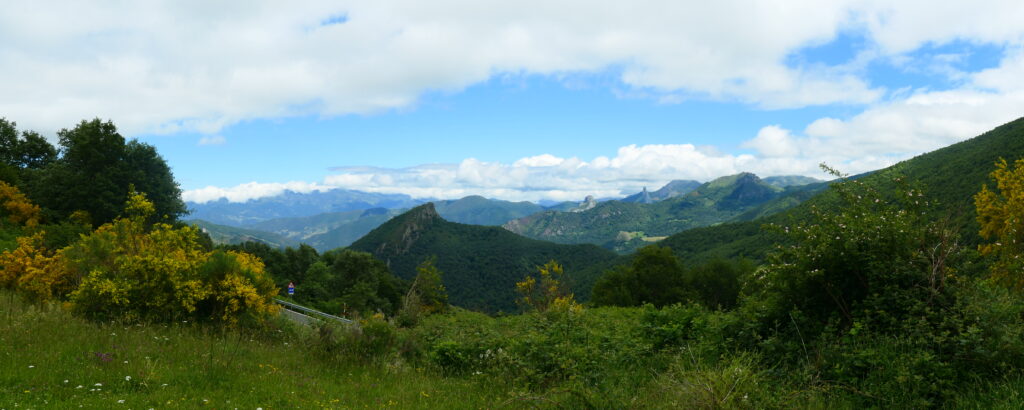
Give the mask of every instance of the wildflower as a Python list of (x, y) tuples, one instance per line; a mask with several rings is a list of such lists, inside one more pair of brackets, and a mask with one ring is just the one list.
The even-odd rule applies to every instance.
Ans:
[(125, 376), (125, 381), (129, 381), (131, 380), (131, 376)]
[(126, 401), (123, 399), (119, 399), (117, 402), (117, 403), (122, 404)]
[(83, 385), (79, 385), (75, 388), (78, 389), (80, 389), (84, 387)]
[(103, 385), (101, 383), (97, 383), (93, 386), (100, 387)]
[(70, 382), (68, 381), (70, 380), (65, 379), (64, 382), (65, 384)]

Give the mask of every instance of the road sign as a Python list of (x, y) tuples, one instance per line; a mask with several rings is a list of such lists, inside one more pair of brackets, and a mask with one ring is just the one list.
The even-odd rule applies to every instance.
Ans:
[(289, 283), (287, 288), (287, 292), (289, 295), (293, 295), (295, 290), (295, 286), (294, 283), (290, 282)]

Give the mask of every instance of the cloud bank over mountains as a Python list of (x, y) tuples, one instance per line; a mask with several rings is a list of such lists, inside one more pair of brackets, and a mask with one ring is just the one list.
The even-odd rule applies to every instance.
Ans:
[[(431, 164), (399, 169), (371, 167), (337, 167), (320, 183), (293, 182), (287, 183), (249, 183), (227, 188), (209, 187), (184, 192), (187, 201), (202, 202), (224, 198), (236, 202), (279, 194), (286, 191), (303, 192), (340, 188), (379, 193), (401, 193), (417, 198), (451, 199), (474, 195), (511, 200), (581, 200), (588, 195), (599, 197), (616, 197), (634, 193), (645, 187), (655, 189), (674, 179), (691, 179), (704, 181), (749, 170), (762, 176), (800, 174), (809, 169), (816, 169), (818, 163), (811, 160), (794, 161), (790, 158), (759, 158), (753, 155), (729, 155), (701, 149), (689, 144), (622, 146), (613, 157), (600, 156), (586, 161), (576, 158), (561, 158), (547, 154), (519, 159), (513, 163), (487, 162), (469, 158), (457, 164)], [(864, 170), (880, 168), (895, 160), (887, 155), (863, 161)], [(823, 176), (818, 172), (812, 172), (813, 176)]]

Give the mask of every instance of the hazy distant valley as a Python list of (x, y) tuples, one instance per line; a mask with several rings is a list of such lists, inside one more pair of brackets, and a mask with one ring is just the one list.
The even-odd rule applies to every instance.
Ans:
[(471, 196), (455, 200), (415, 199), (408, 195), (371, 193), (341, 189), (303, 193), (294, 192), (242, 202), (230, 202), (225, 199), (203, 203), (186, 203), (191, 213), (186, 220), (203, 228), (216, 243), (229, 244), (256, 241), (275, 247), (292, 247), (305, 243), (321, 251), (348, 246), (383, 223), (417, 205), (432, 202), (441, 218), (451, 222), (474, 225), (499, 226), (526, 237), (568, 244), (591, 243), (619, 252), (627, 252), (682, 230), (739, 219), (751, 214), (761, 216), (782, 210), (800, 203), (790, 193), (806, 189), (819, 190), (824, 187), (823, 181), (803, 176), (778, 176), (761, 179), (752, 174), (745, 173), (716, 179), (707, 183), (689, 180), (675, 180), (654, 191), (643, 191), (617, 199), (597, 200), (589, 196), (578, 202), (561, 202), (545, 206), (529, 202), (515, 202)]

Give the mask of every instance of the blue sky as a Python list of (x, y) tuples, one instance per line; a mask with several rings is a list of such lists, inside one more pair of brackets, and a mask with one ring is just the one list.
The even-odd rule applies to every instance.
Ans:
[(110, 118), (127, 135), (151, 144), (167, 159), (189, 200), (204, 201), (223, 197), (238, 201), (295, 190), (343, 188), (444, 198), (476, 194), (512, 200), (579, 199), (586, 195), (616, 196), (679, 179), (705, 180), (733, 173), (822, 175), (816, 166), (823, 161), (851, 173), (875, 169), (973, 136), (1024, 114), (1024, 5), (1008, 1), (879, 4), (863, 1), (717, 2), (713, 4), (648, 0), (629, 4), (574, 1), (504, 3), (447, 1), (432, 2), (310, 2), (286, 9), (271, 1), (240, 4), (191, 5), (174, 2), (134, 5), (27, 4), (0, 13), (0, 115), (49, 135), (84, 118)]

